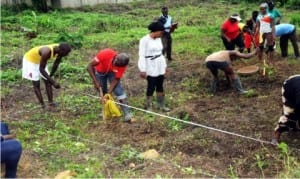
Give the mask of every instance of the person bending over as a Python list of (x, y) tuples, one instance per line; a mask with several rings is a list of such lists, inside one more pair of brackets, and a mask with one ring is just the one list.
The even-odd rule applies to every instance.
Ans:
[(299, 126), (300, 124), (300, 74), (296, 74), (298, 75), (291, 76), (287, 79), (284, 82), (282, 88), (282, 96), (283, 110), (282, 115), (279, 119), (279, 121), (275, 129), (274, 136), (272, 140), (273, 145), (274, 144), (278, 144), (280, 137), (283, 132), (288, 132), (294, 130), (300, 130)]
[[(35, 47), (26, 52), (23, 58), (22, 67), (22, 77), (26, 79), (31, 80), (33, 84), (34, 91), (42, 107), (45, 108), (43, 97), (41, 93), (40, 84), (40, 76), (44, 81), (48, 98), (48, 102), (50, 107), (54, 107), (56, 105), (53, 101), (53, 97), (52, 86), (54, 86), (57, 90), (61, 86), (55, 81), (52, 78), (62, 60), (62, 58), (68, 55), (71, 50), (71, 46), (66, 43), (62, 43), (58, 44), (44, 45)], [(52, 69), (50, 75), (47, 66), (48, 62), (55, 57), (55, 61), (53, 63)]]
[(296, 29), (295, 25), (289, 24), (280, 24), (275, 26), (276, 36), (279, 37), (280, 37), (280, 43), (281, 55), (283, 58), (287, 58), (288, 54), (288, 40), (290, 40), (292, 44), (294, 51), (295, 58), (299, 58), (299, 48), (297, 42), (297, 38)]
[[(124, 106), (128, 105), (127, 96), (122, 88), (120, 80), (125, 72), (127, 66), (129, 62), (129, 58), (128, 54), (124, 53), (118, 53), (112, 49), (106, 48), (107, 49), (100, 50), (94, 58), (94, 59), (90, 61), (87, 67), (88, 72), (93, 81), (95, 87), (97, 91), (101, 92), (102, 95), (114, 93), (120, 102), (126, 105), (120, 105), (121, 108), (124, 114), (124, 122), (131, 122), (132, 115), (128, 106)], [(110, 86), (108, 90), (107, 83), (109, 80)]]
[(224, 50), (216, 52), (208, 56), (205, 60), (206, 66), (210, 71), (213, 76), (213, 80), (211, 82), (211, 91), (214, 95), (217, 89), (217, 85), (219, 80), (218, 75), (218, 71), (219, 69), (223, 71), (224, 71), (226, 77), (229, 84), (230, 85), (232, 81), (232, 86), (236, 89), (239, 94), (244, 94), (248, 92), (244, 90), (238, 77), (234, 72), (232, 66), (232, 61), (238, 58), (243, 58), (247, 59), (252, 57), (256, 55), (258, 49), (257, 48), (254, 52), (246, 54), (241, 53), (237, 51)]

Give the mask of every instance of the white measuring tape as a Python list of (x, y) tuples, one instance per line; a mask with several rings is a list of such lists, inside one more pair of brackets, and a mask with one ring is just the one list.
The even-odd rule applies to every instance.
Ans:
[[(191, 125), (200, 127), (211, 130), (227, 134), (239, 137), (249, 139), (247, 140), (251, 140), (262, 143), (267, 144), (276, 145), (269, 141), (258, 139), (252, 137), (246, 136), (236, 133), (223, 130), (211, 127), (193, 122), (187, 121), (170, 116), (163, 114), (158, 113), (156, 112), (150, 111), (140, 108), (132, 106), (118, 102), (114, 101), (117, 104), (124, 106), (140, 111), (150, 114), (151, 114), (165, 118), (166, 118), (184, 123)], [(84, 93), (81, 94), (95, 98), (101, 99), (101, 97), (96, 96)]]

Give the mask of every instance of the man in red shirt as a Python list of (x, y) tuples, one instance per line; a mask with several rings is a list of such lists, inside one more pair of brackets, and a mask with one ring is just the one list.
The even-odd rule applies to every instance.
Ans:
[[(118, 54), (117, 52), (111, 49), (107, 48), (100, 51), (98, 53), (91, 62), (88, 63), (87, 69), (93, 81), (95, 87), (98, 91), (102, 90), (103, 95), (107, 93), (111, 94), (113, 91), (119, 101), (124, 104), (128, 104), (127, 101), (127, 97), (121, 85), (120, 80), (125, 72), (127, 66), (129, 62), (129, 57), (127, 54), (123, 53)], [(121, 105), (121, 108), (124, 114), (124, 122), (130, 122), (132, 117), (129, 107)], [(107, 87), (107, 80), (110, 84), (109, 90)]]
[(233, 14), (231, 17), (224, 22), (223, 23), (221, 27), (221, 37), (225, 46), (226, 50), (234, 50), (236, 44), (239, 48), (239, 52), (243, 52), (244, 48), (244, 44), (242, 35), (239, 29), (238, 23), (241, 19), (238, 14)]

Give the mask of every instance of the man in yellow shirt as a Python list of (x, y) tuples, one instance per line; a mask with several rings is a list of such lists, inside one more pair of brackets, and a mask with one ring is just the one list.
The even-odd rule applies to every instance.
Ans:
[[(52, 84), (57, 90), (61, 86), (51, 78), (54, 74), (58, 67), (60, 63), (62, 58), (68, 55), (71, 50), (71, 46), (66, 43), (56, 44), (46, 45), (35, 47), (26, 52), (23, 58), (22, 67), (22, 77), (29, 80), (33, 82), (34, 91), (39, 101), (44, 109), (45, 105), (43, 99), (40, 88), (40, 76), (42, 77), (45, 84), (46, 89), (48, 98), (49, 106), (52, 107), (56, 105), (53, 102)], [(47, 62), (55, 57), (50, 75), (47, 66)]]

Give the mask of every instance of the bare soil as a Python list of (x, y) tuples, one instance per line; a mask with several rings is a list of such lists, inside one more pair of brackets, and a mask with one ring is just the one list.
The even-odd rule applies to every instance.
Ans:
[[(109, 146), (120, 148), (124, 145), (129, 145), (141, 152), (151, 149), (156, 149), (162, 156), (156, 161), (127, 161), (117, 165), (108, 162), (104, 174), (107, 178), (117, 171), (134, 170), (139, 173), (138, 177), (154, 177), (158, 174), (171, 177), (209, 177), (214, 176), (229, 177), (229, 167), (233, 167), (237, 175), (241, 177), (276, 177), (283, 165), (278, 156), (280, 151), (272, 146), (261, 144), (257, 142), (189, 125), (185, 125), (180, 131), (172, 131), (166, 127), (170, 119), (166, 119), (156, 116), (154, 121), (147, 121), (146, 117), (139, 113), (134, 117), (138, 120), (131, 124), (120, 122), (114, 122), (108, 123), (100, 119), (95, 123), (89, 123), (86, 128), (81, 129), (89, 136), (89, 140), (101, 143), (105, 143)], [(283, 81), (291, 75), (299, 73), (300, 63), (290, 63), (290, 61), (282, 61), (277, 55), (274, 75), (264, 77), (259, 73), (247, 76), (240, 76), (243, 86), (247, 89), (254, 89), (256, 94), (252, 97), (240, 96), (230, 87), (226, 87), (225, 77), (221, 81), (217, 92), (213, 97), (208, 93), (210, 77), (209, 73), (203, 64), (203, 58), (189, 61), (183, 59), (169, 63), (170, 73), (166, 81), (166, 95), (169, 106), (173, 109), (168, 115), (182, 117), (188, 113), (190, 121), (228, 131), (265, 140), (270, 141), (273, 130), (281, 113), (281, 86)], [(1, 98), (2, 119), (7, 120), (27, 120), (33, 113), (23, 111), (25, 103), (37, 103), (29, 82), (23, 81), (18, 85), (11, 85), (12, 93)], [(25, 149), (23, 153), (19, 168), (18, 177), (47, 177), (47, 165), (39, 155), (30, 149)], [(146, 82), (139, 78), (136, 62), (132, 62), (124, 79), (123, 84), (129, 96), (144, 96)], [(283, 134), (282, 139), (292, 148), (300, 148), (300, 133)], [(85, 112), (81, 111), (75, 113), (59, 109), (57, 114), (73, 120)], [(113, 149), (95, 146), (91, 151), (99, 150), (112, 157), (119, 153)], [(180, 103), (177, 99), (182, 92), (187, 92), (194, 94), (189, 100)], [(256, 154), (260, 154), (266, 164), (262, 173), (257, 166)], [(235, 68), (258, 63), (255, 59), (245, 62), (234, 62)], [(189, 86), (180, 85), (187, 79), (197, 79), (195, 83)], [(80, 94), (80, 90), (67, 88), (64, 93)], [(128, 167), (131, 162), (135, 162), (137, 166), (133, 169)], [(189, 172), (184, 169), (191, 166), (195, 171)], [(293, 154), (298, 157), (296, 150), (291, 149)], [(101, 113), (96, 107), (94, 113)], [(61, 92), (55, 90), (56, 97)], [(42, 110), (36, 110), (37, 113), (42, 113)], [(94, 93), (91, 85), (90, 93)]]

